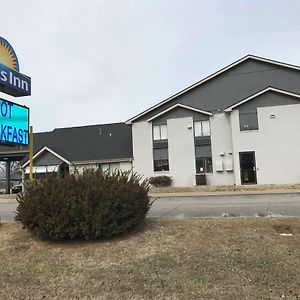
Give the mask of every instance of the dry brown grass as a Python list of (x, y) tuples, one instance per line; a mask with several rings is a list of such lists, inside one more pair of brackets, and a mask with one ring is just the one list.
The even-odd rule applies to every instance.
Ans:
[[(34, 238), (17, 223), (4, 223), (0, 228), (0, 299), (211, 299), (281, 299), (282, 295), (289, 299), (296, 299), (300, 293), (300, 218), (258, 219), (252, 218), (222, 219), (215, 219), (147, 220), (144, 226), (131, 234), (111, 241), (93, 242), (82, 241), (61, 243), (43, 242)], [(293, 236), (280, 236), (286, 230)]]
[(194, 193), (192, 192), (200, 193), (223, 192), (237, 192), (260, 191), (265, 191), (296, 190), (300, 190), (300, 184), (266, 184), (264, 185), (235, 185), (213, 186), (204, 186), (182, 187), (163, 187), (159, 188), (153, 187), (150, 191), (151, 194), (170, 193)]

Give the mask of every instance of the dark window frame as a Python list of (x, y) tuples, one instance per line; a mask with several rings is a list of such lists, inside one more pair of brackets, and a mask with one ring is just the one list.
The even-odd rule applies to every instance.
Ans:
[[(153, 124), (152, 127), (152, 132), (153, 140), (154, 142), (161, 141), (166, 141), (168, 140), (168, 129), (167, 124)], [(155, 139), (154, 134), (154, 127), (159, 127), (159, 139)], [(166, 136), (167, 138), (162, 138), (162, 133), (161, 135), (162, 131), (161, 128), (162, 126), (166, 127)]]
[(248, 131), (259, 130), (259, 126), (258, 119), (257, 109), (253, 110), (249, 110), (247, 111), (239, 110), (239, 121), (240, 131)]
[[(157, 124), (152, 124), (153, 147), (153, 171), (156, 172), (162, 172), (169, 171), (169, 163), (168, 142), (168, 128), (166, 123), (155, 123)], [(167, 151), (167, 155), (163, 155), (165, 156), (159, 158), (154, 156), (154, 151), (160, 149), (164, 149)], [(159, 139), (155, 139), (154, 136), (154, 127), (157, 127), (155, 126), (159, 127)], [(163, 126), (164, 126), (166, 130), (166, 136), (167, 138), (162, 139), (161, 128)]]
[[(209, 137), (211, 136), (211, 132), (210, 121), (209, 119), (205, 120), (195, 120), (194, 123), (194, 136), (197, 140), (197, 138)], [(209, 134), (208, 135), (204, 135), (203, 132), (203, 125), (202, 123), (205, 123), (203, 122), (208, 123)], [(201, 130), (201, 135), (196, 135), (196, 131), (195, 128), (196, 123), (201, 123)]]
[(153, 160), (153, 164), (154, 172), (158, 172), (169, 171), (169, 159), (160, 159), (158, 160)]
[[(196, 174), (212, 174), (213, 172), (213, 167), (212, 158), (211, 156), (209, 157), (196, 157), (195, 161), (196, 165)], [(200, 170), (201, 167), (200, 166), (198, 167), (199, 162), (198, 161), (200, 160), (204, 160), (202, 164), (201, 164), (203, 167), (203, 171)]]

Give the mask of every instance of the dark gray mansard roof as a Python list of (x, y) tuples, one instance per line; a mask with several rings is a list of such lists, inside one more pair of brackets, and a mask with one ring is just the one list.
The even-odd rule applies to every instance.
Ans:
[[(112, 123), (114, 124), (95, 125), (78, 127), (64, 128), (57, 128), (50, 132), (34, 133), (34, 153), (36, 153), (44, 147), (46, 146), (67, 160), (71, 162), (98, 161), (105, 160), (119, 160), (132, 158), (132, 140), (131, 127), (123, 123)], [(15, 152), (28, 150), (28, 147), (12, 147), (0, 145), (0, 154), (3, 158), (4, 152)]]
[(224, 68), (203, 79), (148, 109), (133, 117), (127, 121), (127, 125), (137, 121), (143, 121), (148, 120), (155, 115), (160, 113), (178, 103), (197, 109), (209, 112), (216, 113), (223, 111), (227, 108), (245, 98), (269, 87), (273, 87), (294, 93), (300, 94), (300, 67), (252, 55), (247, 55)]

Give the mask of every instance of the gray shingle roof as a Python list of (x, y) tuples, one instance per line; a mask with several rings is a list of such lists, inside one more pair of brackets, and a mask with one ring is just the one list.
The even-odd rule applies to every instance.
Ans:
[[(64, 128), (57, 128), (50, 132), (34, 133), (34, 154), (45, 146), (50, 148), (57, 153), (66, 159), (72, 162), (77, 161), (113, 160), (119, 159), (132, 158), (132, 138), (131, 127), (123, 123), (115, 123), (111, 124), (95, 125), (88, 126)], [(0, 145), (0, 153), (7, 152), (15, 152), (19, 147), (10, 147)], [(22, 147), (23, 150), (29, 148)]]

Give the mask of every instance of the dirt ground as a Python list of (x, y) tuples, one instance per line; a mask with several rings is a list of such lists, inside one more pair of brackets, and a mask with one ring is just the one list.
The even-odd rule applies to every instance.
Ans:
[(228, 218), (204, 219), (196, 218), (194, 219), (171, 219), (147, 220), (143, 226), (132, 233), (110, 241), (88, 242), (84, 241), (70, 242), (43, 242), (33, 237), (16, 223), (12, 222), (0, 224), (0, 299), (284, 299), (300, 299), (300, 218)]
[(155, 187), (151, 187), (150, 194), (174, 193), (190, 193), (194, 192), (198, 193), (221, 192), (236, 192), (259, 191), (279, 191), (300, 190), (300, 184), (267, 184), (263, 185), (235, 185), (213, 186), (204, 186), (182, 187), (163, 187), (159, 188)]

